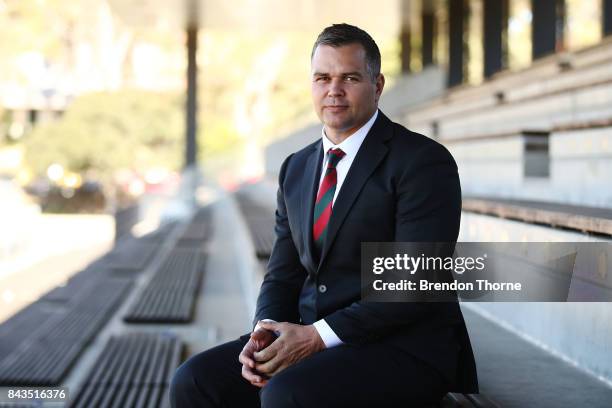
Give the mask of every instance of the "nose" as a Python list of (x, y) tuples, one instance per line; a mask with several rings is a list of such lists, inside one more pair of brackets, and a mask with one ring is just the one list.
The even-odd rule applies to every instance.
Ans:
[(333, 97), (344, 96), (343, 81), (340, 79), (335, 78), (330, 81), (330, 84), (328, 92), (328, 96)]

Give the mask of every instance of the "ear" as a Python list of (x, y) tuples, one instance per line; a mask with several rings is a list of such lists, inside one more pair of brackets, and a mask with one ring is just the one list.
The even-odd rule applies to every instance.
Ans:
[(381, 73), (377, 76), (375, 84), (376, 88), (376, 97), (375, 99), (377, 103), (383, 91), (383, 90), (385, 82), (385, 78), (383, 74)]

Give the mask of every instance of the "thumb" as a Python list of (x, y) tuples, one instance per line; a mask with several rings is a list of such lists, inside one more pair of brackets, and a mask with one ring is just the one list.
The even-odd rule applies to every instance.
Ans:
[(261, 328), (267, 329), (268, 330), (275, 331), (279, 329), (279, 323), (275, 322), (267, 321), (258, 321), (257, 325)]
[(269, 331), (272, 331), (277, 337), (281, 335), (282, 323), (275, 322), (271, 321), (259, 321), (258, 323), (259, 327)]

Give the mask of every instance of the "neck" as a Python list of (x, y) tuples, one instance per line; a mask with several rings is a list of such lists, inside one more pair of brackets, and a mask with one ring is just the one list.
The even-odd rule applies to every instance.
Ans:
[(348, 129), (334, 129), (330, 128), (326, 125), (324, 125), (324, 131), (327, 138), (335, 145), (337, 145), (341, 143), (345, 140), (352, 135), (369, 121), (373, 116), (375, 111), (368, 115), (366, 120), (362, 123), (356, 126), (352, 127)]
[(348, 138), (348, 137), (354, 133), (354, 131), (337, 132), (325, 126), (325, 134), (328, 139), (335, 145), (338, 145)]

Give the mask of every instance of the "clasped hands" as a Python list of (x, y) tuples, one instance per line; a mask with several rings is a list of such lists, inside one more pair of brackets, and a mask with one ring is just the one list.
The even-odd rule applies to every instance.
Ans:
[(315, 327), (311, 325), (300, 325), (285, 322), (281, 323), (265, 321), (258, 321), (258, 330), (254, 330), (239, 356), (239, 360), (242, 365), (242, 376), (253, 385), (261, 388), (266, 384), (269, 378), (277, 374), (286, 368), (311, 355), (324, 349), (325, 346)]

